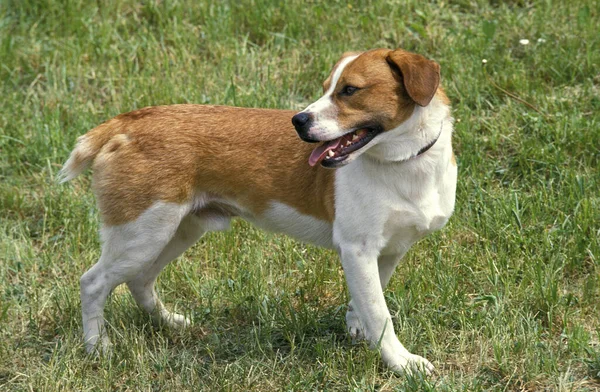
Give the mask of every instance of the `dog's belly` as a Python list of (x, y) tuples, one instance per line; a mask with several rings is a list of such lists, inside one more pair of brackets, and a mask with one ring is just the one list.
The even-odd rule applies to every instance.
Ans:
[(332, 233), (332, 224), (326, 221), (320, 220), (311, 216), (302, 214), (293, 208), (285, 204), (279, 202), (273, 201), (265, 212), (258, 216), (242, 216), (247, 220), (257, 226), (266, 230), (286, 234), (298, 240), (320, 246), (329, 248), (333, 248)]

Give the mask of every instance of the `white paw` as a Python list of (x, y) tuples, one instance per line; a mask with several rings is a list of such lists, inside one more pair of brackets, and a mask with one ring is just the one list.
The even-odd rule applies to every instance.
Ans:
[(417, 373), (421, 373), (427, 375), (431, 375), (435, 369), (433, 365), (426, 359), (417, 355), (409, 354), (400, 356), (394, 363), (388, 363), (389, 368), (397, 373), (407, 375), (411, 375)]
[(168, 326), (172, 328), (183, 328), (187, 327), (191, 325), (191, 320), (183, 315), (181, 314), (169, 312), (165, 312), (161, 315), (161, 319), (160, 321), (164, 323)]
[(111, 342), (106, 333), (102, 333), (101, 337), (95, 335), (85, 340), (85, 346), (86, 352), (95, 356), (101, 356), (99, 355), (109, 356), (112, 352), (112, 346)]
[(365, 338), (364, 329), (358, 317), (357, 313), (356, 313), (349, 304), (348, 310), (346, 314), (346, 320), (347, 330), (353, 341), (362, 340)]

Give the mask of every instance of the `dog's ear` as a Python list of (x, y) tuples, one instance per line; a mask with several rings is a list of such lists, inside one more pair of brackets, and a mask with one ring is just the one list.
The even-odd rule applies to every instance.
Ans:
[(401, 74), (404, 86), (410, 98), (420, 106), (427, 106), (430, 102), (435, 94), (439, 85), (440, 77), (440, 66), (435, 62), (427, 59), (423, 56), (398, 49), (390, 52), (387, 57), (386, 60), (391, 67)]

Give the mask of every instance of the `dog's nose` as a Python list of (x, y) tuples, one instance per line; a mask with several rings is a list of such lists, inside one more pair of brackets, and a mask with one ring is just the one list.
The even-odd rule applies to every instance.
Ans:
[(292, 117), (292, 122), (296, 129), (298, 130), (302, 128), (308, 123), (310, 119), (310, 115), (309, 114), (304, 112), (300, 112)]

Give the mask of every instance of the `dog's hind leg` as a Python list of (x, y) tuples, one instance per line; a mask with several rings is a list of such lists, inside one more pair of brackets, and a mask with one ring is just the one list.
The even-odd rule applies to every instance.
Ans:
[(171, 203), (157, 202), (133, 221), (120, 225), (102, 227), (101, 232), (103, 243), (101, 256), (98, 262), (83, 275), (80, 280), (80, 289), (85, 347), (89, 353), (96, 350), (107, 351), (110, 343), (105, 331), (103, 310), (108, 296), (113, 289), (120, 284), (134, 279), (144, 271), (150, 269), (174, 236), (182, 220), (189, 211), (189, 206)]
[(140, 307), (150, 313), (156, 321), (162, 322), (172, 327), (188, 326), (191, 321), (182, 315), (168, 311), (158, 297), (154, 287), (158, 275), (167, 264), (179, 256), (197, 241), (205, 232), (224, 230), (228, 228), (231, 216), (214, 209), (206, 208), (186, 216), (181, 222), (174, 236), (155, 261), (149, 268), (142, 271), (134, 278), (127, 282), (129, 288), (134, 298)]
[(147, 269), (142, 271), (134, 278), (126, 283), (127, 284), (135, 300), (140, 307), (150, 313), (156, 321), (162, 322), (172, 327), (185, 326), (190, 323), (189, 319), (180, 314), (170, 312), (165, 307), (162, 302), (158, 297), (154, 287), (157, 277), (164, 267), (179, 256), (187, 249), (195, 243), (207, 230), (201, 219), (194, 215), (188, 215), (182, 221), (174, 236), (151, 266)]

